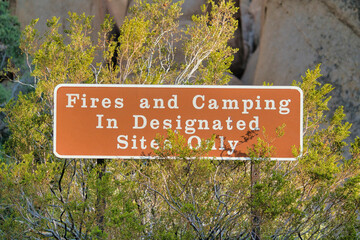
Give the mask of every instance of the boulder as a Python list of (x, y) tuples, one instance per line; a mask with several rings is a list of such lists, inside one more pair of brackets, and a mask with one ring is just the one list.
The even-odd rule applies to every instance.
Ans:
[[(127, 14), (130, 7), (134, 5), (135, 1), (131, 0), (78, 0), (74, 1), (70, 0), (53, 1), (45, 0), (35, 0), (31, 1), (25, 0), (11, 0), (11, 8), (13, 13), (18, 17), (22, 27), (23, 28), (30, 23), (32, 19), (39, 18), (39, 21), (36, 27), (42, 33), (47, 29), (46, 24), (46, 20), (56, 16), (61, 18), (62, 30), (66, 29), (66, 20), (69, 11), (78, 13), (79, 14), (94, 15), (93, 25), (94, 29), (92, 36), (94, 40), (97, 38), (97, 33), (106, 13), (113, 17), (116, 24), (114, 32), (118, 32), (117, 29), (123, 22)], [(245, 60), (243, 57), (243, 48), (241, 30), (241, 26), (239, 23), (239, 28), (235, 34), (234, 37), (229, 43), (232, 47), (239, 49), (239, 52), (235, 54), (235, 60), (230, 68), (237, 77), (233, 76), (232, 83), (236, 84), (240, 84), (238, 77), (242, 76), (245, 66)], [(179, 21), (180, 27), (183, 27), (187, 24), (191, 23), (191, 16), (195, 14), (201, 14), (201, 6), (206, 3), (206, 0), (192, 1), (194, 0), (185, 0), (182, 6), (182, 15)], [(183, 58), (180, 50), (176, 57), (177, 61), (181, 62)], [(239, 0), (233, 0), (238, 7), (239, 5)], [(235, 17), (240, 20), (240, 11)]]
[(40, 33), (41, 34), (47, 30), (46, 24), (46, 20), (50, 19), (54, 16), (61, 18), (62, 28), (59, 30), (64, 30), (67, 24), (66, 21), (69, 11), (78, 13), (79, 14), (85, 13), (87, 15), (94, 15), (93, 24), (94, 29), (93, 36), (96, 40), (97, 35), (97, 31), (100, 30), (100, 25), (103, 21), (106, 11), (104, 2), (101, 0), (75, 0), (77, 1), (69, 0), (54, 1), (44, 0), (11, 0), (10, 5), (12, 13), (18, 17), (22, 29), (31, 22), (32, 19), (40, 18), (36, 26)]
[[(360, 106), (360, 0), (354, 0), (263, 0), (233, 0), (240, 8), (237, 18), (241, 19), (235, 38), (229, 44), (240, 49), (231, 68), (237, 77), (242, 77), (241, 82), (235, 76), (231, 84), (249, 84), (261, 85), (264, 81), (273, 83), (277, 85), (290, 85), (293, 80), (299, 80), (308, 68), (312, 69), (317, 63), (322, 63), (322, 72), (324, 76), (321, 81), (329, 83), (336, 87), (333, 93), (332, 109), (339, 105), (343, 105), (349, 121), (354, 124), (353, 135), (360, 135), (360, 117), (358, 113)], [(22, 28), (34, 18), (39, 18), (40, 21), (37, 26), (41, 33), (46, 30), (45, 21), (53, 16), (60, 16), (65, 29), (68, 11), (95, 15), (93, 23), (95, 30), (94, 37), (107, 12), (114, 17), (116, 24), (120, 26), (134, 0), (64, 0), (60, 1), (38, 0), (10, 0), (10, 6), (14, 14), (19, 18)], [(200, 7), (206, 0), (185, 0), (183, 6), (183, 15), (180, 20), (181, 26), (191, 21), (191, 15), (200, 13)]]
[(330, 83), (336, 88), (332, 93), (333, 99), (330, 104), (333, 111), (338, 105), (343, 105), (349, 121), (354, 124), (352, 130), (352, 137), (360, 134), (360, 117), (359, 113), (360, 107), (360, 1), (356, 0), (345, 1), (339, 0), (320, 0), (316, 1), (306, 0), (301, 1), (295, 0), (270, 0), (264, 1), (263, 10), (263, 19), (256, 66), (253, 76), (253, 81), (249, 80), (249, 74), (244, 75), (246, 82), (251, 82), (256, 85), (261, 85), (264, 81), (271, 82), (275, 85), (290, 85), (293, 80), (301, 80), (300, 76), (304, 74), (307, 69), (312, 69), (320, 62), (323, 75), (321, 82)]

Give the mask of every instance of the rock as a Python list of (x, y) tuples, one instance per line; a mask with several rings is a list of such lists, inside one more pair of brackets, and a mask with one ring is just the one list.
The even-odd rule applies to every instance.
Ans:
[(252, 85), (253, 83), (256, 68), (259, 54), (259, 48), (257, 48), (254, 53), (251, 54), (248, 60), (245, 71), (242, 77), (241, 78), (242, 83), (245, 85)]
[(240, 3), (241, 16), (242, 32), (244, 48), (244, 56), (246, 67), (241, 79), (242, 84), (247, 85), (252, 85), (254, 81), (254, 77), (259, 54), (259, 47), (258, 47), (260, 39), (261, 29), (263, 14), (263, 10), (264, 0), (241, 0)]
[[(293, 80), (299, 80), (308, 68), (313, 69), (318, 63), (322, 63), (322, 72), (324, 76), (321, 81), (330, 83), (336, 87), (333, 93), (332, 109), (339, 105), (343, 105), (349, 121), (354, 124), (353, 135), (360, 135), (360, 117), (359, 113), (360, 107), (360, 0), (319, 0), (315, 1), (307, 0), (233, 0), (241, 9), (237, 16), (241, 21), (236, 37), (229, 44), (240, 49), (231, 68), (235, 75), (241, 77), (241, 82), (235, 77), (231, 83), (238, 84), (243, 83), (261, 85), (264, 81), (272, 82), (276, 85), (290, 85)], [(95, 28), (94, 37), (107, 12), (113, 16), (118, 26), (122, 24), (129, 8), (133, 4), (133, 0), (65, 0), (59, 1), (51, 0), (10, 0), (10, 6), (14, 14), (18, 15), (22, 28), (30, 23), (31, 19), (39, 17), (40, 21), (37, 26), (41, 33), (46, 30), (45, 20), (54, 16), (60, 16), (64, 29), (66, 25), (67, 12), (71, 11), (95, 16), (93, 24)], [(206, 0), (185, 0), (180, 25), (189, 23), (193, 14), (200, 13), (200, 7)]]
[(106, 0), (104, 1), (105, 5), (105, 12), (109, 14), (112, 16), (117, 26), (121, 26), (124, 20), (128, 10), (130, 3), (131, 5), (131, 0)]
[(360, 109), (360, 7), (360, 1), (356, 0), (349, 1), (337, 0), (300, 1), (294, 0), (267, 0), (264, 5), (264, 16), (259, 47), (259, 54), (253, 81), (254, 85), (261, 85), (264, 81), (272, 82), (276, 85), (290, 85), (293, 80), (301, 80), (300, 76), (305, 74), (306, 69), (313, 69), (318, 63), (322, 63), (322, 82), (331, 83), (335, 88), (332, 94), (334, 99), (330, 102), (332, 111), (339, 105), (343, 105), (349, 121), (354, 124), (352, 136), (360, 135), (360, 117), (358, 113)]
[(10, 5), (12, 13), (18, 17), (22, 29), (31, 22), (32, 19), (40, 18), (36, 26), (40, 33), (44, 33), (47, 29), (46, 24), (46, 20), (56, 16), (61, 18), (62, 27), (63, 28), (59, 30), (64, 30), (67, 24), (66, 20), (69, 11), (78, 13), (79, 14), (85, 13), (87, 15), (94, 15), (93, 24), (94, 27), (93, 36), (95, 40), (97, 37), (97, 33), (100, 29), (100, 25), (103, 21), (106, 12), (105, 9), (105, 3), (101, 0), (75, 0), (77, 1), (69, 0), (52, 1), (46, 0), (11, 0)]
[(27, 73), (22, 76), (21, 77), (20, 82), (17, 82), (13, 83), (13, 85), (11, 95), (11, 99), (17, 99), (21, 91), (22, 94), (26, 94), (34, 90), (35, 89), (31, 86), (34, 86), (34, 78), (29, 75), (29, 73)]
[[(62, 30), (66, 28), (66, 20), (69, 11), (79, 13), (77, 14), (95, 15), (93, 22), (94, 30), (91, 37), (95, 40), (97, 37), (97, 33), (106, 13), (113, 17), (117, 27), (122, 25), (130, 7), (134, 5), (135, 0), (78, 0), (74, 1), (70, 0), (53, 1), (45, 0), (34, 0), (30, 1), (26, 0), (11, 0), (11, 8), (14, 14), (18, 17), (22, 27), (23, 28), (30, 23), (32, 19), (39, 18), (39, 22), (36, 26), (40, 32), (40, 34), (46, 31), (46, 20), (56, 16), (61, 18)], [(229, 43), (229, 45), (240, 50), (234, 55), (235, 59), (231, 67), (232, 72), (239, 77), (242, 75), (245, 67), (245, 61), (243, 51), (242, 34), (239, 26), (239, 30), (235, 33), (234, 38)], [(179, 21), (180, 27), (185, 27), (185, 25), (191, 23), (191, 16), (195, 14), (201, 14), (201, 6), (207, 2), (206, 0), (192, 1), (194, 0), (185, 0), (182, 6), (182, 15)], [(178, 52), (176, 57), (177, 61), (181, 62), (183, 58), (181, 52)], [(238, 7), (239, 4), (239, 0), (233, 0)], [(240, 13), (235, 16), (240, 20)]]
[(243, 40), (245, 51), (245, 55), (246, 60), (253, 53), (254, 53), (259, 43), (261, 27), (262, 14), (263, 0), (241, 0), (240, 6), (241, 14), (241, 23)]

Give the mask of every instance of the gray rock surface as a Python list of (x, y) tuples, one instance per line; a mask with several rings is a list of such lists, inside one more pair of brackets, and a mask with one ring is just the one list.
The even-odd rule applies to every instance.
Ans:
[[(323, 75), (321, 81), (332, 84), (335, 88), (332, 94), (331, 108), (334, 110), (338, 105), (343, 105), (349, 121), (354, 124), (352, 137), (360, 134), (360, 17), (360, 1), (324, 0), (311, 1), (307, 0), (269, 0), (264, 3), (265, 13), (263, 21), (259, 46), (259, 54), (256, 65), (256, 69), (253, 75), (253, 84), (260, 85), (265, 81), (272, 82), (276, 85), (290, 85), (293, 80), (301, 80), (300, 76), (304, 74), (306, 70), (320, 63)], [(243, 81), (250, 82), (249, 78)]]
[[(23, 28), (30, 23), (32, 19), (39, 18), (39, 21), (37, 27), (40, 33), (46, 31), (46, 20), (56, 16), (61, 18), (62, 30), (66, 29), (66, 20), (69, 11), (76, 12), (79, 14), (94, 15), (93, 25), (94, 29), (93, 34), (93, 39), (97, 39), (97, 33), (106, 13), (113, 17), (117, 27), (122, 24), (127, 14), (130, 7), (134, 5), (135, 1), (133, 0), (78, 0), (74, 1), (70, 0), (63, 0), (59, 1), (49, 0), (34, 0), (30, 1), (26, 0), (11, 0), (11, 4), (12, 12), (18, 17), (22, 27)], [(234, 37), (229, 43), (232, 47), (239, 49), (239, 52), (235, 54), (235, 60), (230, 69), (239, 77), (242, 75), (245, 67), (245, 61), (243, 51), (242, 34), (239, 28)], [(201, 14), (201, 7), (207, 0), (185, 0), (182, 6), (182, 15), (179, 21), (180, 27), (185, 27), (186, 25), (191, 23), (191, 16), (195, 14)], [(234, 84), (241, 84), (240, 79), (234, 76), (232, 82)], [(181, 53), (180, 51), (176, 57), (178, 62), (182, 61)], [(235, 4), (239, 5), (239, 0), (234, 0)], [(235, 16), (240, 20), (240, 13)], [(177, 2), (181, 0), (173, 0)]]
[(39, 21), (37, 25), (37, 28), (41, 34), (47, 29), (46, 24), (46, 20), (50, 19), (54, 16), (59, 17), (62, 24), (62, 30), (66, 29), (66, 20), (69, 11), (78, 13), (79, 14), (85, 13), (87, 15), (94, 15), (93, 24), (95, 30), (93, 34), (96, 38), (97, 34), (96, 32), (100, 29), (100, 25), (103, 21), (106, 11), (105, 5), (104, 1), (100, 0), (30, 0), (10, 0), (10, 2), (12, 13), (18, 17), (22, 29), (32, 21), (30, 20), (39, 18)]
[[(240, 7), (241, 24), (236, 35), (236, 40), (231, 43), (241, 49), (232, 67), (233, 71), (242, 76), (241, 82), (235, 77), (231, 84), (250, 84), (261, 85), (264, 81), (272, 82), (276, 85), (290, 85), (293, 80), (299, 80), (306, 70), (314, 67), (317, 63), (322, 63), (322, 72), (324, 76), (321, 81), (330, 83), (336, 87), (333, 93), (332, 109), (339, 105), (343, 105), (349, 121), (353, 123), (353, 137), (360, 134), (360, 72), (360, 0), (235, 0)], [(12, 10), (18, 17), (23, 27), (34, 18), (40, 18), (39, 26), (40, 32), (45, 30), (45, 20), (53, 16), (60, 16), (64, 24), (69, 10), (90, 15), (95, 15), (94, 21), (95, 31), (107, 13), (113, 16), (117, 24), (121, 25), (127, 11), (133, 0), (41, 0), (10, 0)], [(181, 20), (181, 24), (189, 23), (191, 14), (199, 13), (199, 7), (206, 0), (185, 0), (183, 7), (184, 14)]]

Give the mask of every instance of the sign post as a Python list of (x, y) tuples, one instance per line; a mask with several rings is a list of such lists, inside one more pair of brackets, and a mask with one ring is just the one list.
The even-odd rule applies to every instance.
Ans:
[[(167, 129), (171, 129), (185, 136), (190, 147), (195, 148), (199, 145), (202, 139), (208, 139), (215, 133), (216, 139), (211, 151), (205, 157), (229, 160), (249, 160), (248, 149), (256, 144), (257, 138), (265, 138), (264, 130), (266, 130), (266, 138), (271, 140), (275, 150), (272, 160), (295, 160), (292, 151), (292, 147), (302, 150), (302, 91), (296, 87), (252, 87), (230, 86), (177, 86), (155, 85), (99, 85), (77, 84), (63, 84), (56, 87), (54, 94), (55, 99), (54, 130), (54, 153), (61, 158), (95, 158), (99, 159), (120, 158), (150, 159), (156, 157), (152, 151), (160, 146), (154, 139), (157, 134), (166, 135)], [(283, 125), (285, 134), (279, 139), (276, 135), (276, 128)]]

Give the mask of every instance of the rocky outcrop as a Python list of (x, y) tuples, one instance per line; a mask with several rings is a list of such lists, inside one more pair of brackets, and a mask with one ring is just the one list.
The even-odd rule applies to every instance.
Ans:
[(39, 23), (38, 21), (37, 28), (40, 33), (46, 31), (46, 20), (50, 19), (54, 16), (61, 18), (62, 30), (66, 29), (66, 20), (69, 11), (78, 13), (79, 14), (85, 13), (87, 15), (91, 15), (95, 16), (93, 20), (93, 25), (95, 30), (93, 34), (97, 36), (96, 31), (100, 29), (100, 25), (103, 21), (105, 14), (106, 14), (104, 1), (100, 0), (63, 0), (59, 1), (49, 0), (10, 0), (10, 6), (12, 13), (18, 17), (20, 23), (22, 28), (23, 28), (30, 23), (32, 19), (36, 19), (39, 18)]
[(300, 1), (294, 0), (269, 0), (263, 2), (263, 13), (259, 46), (255, 53), (250, 58), (249, 65), (242, 81), (260, 86), (264, 81), (272, 82), (276, 85), (290, 85), (293, 80), (299, 80), (306, 70), (314, 67), (317, 63), (322, 63), (323, 82), (330, 83), (336, 88), (333, 92), (332, 109), (338, 106), (343, 105), (349, 121), (353, 123), (353, 136), (360, 135), (360, 117), (359, 113), (360, 109), (360, 1), (356, 0), (351, 1), (333, 0), (319, 0), (315, 1), (307, 0)]
[[(39, 18), (39, 21), (36, 27), (39, 29), (40, 33), (46, 31), (46, 20), (52, 18), (54, 15), (61, 18), (63, 31), (66, 27), (66, 20), (69, 11), (76, 12), (79, 14), (94, 15), (93, 25), (94, 27), (93, 38), (96, 39), (98, 30), (104, 18), (105, 14), (109, 14), (113, 17), (117, 27), (122, 24), (127, 14), (130, 7), (134, 5), (135, 0), (79, 0), (75, 1), (67, 0), (58, 1), (40, 0), (26, 1), (28, 0), (11, 0), (11, 4), (12, 12), (18, 17), (23, 29), (32, 19)], [(239, 27), (233, 38), (229, 43), (229, 45), (240, 50), (235, 55), (235, 60), (231, 67), (232, 72), (239, 77), (242, 75), (245, 67), (242, 38), (241, 25)], [(201, 7), (207, 0), (199, 0), (195, 1), (191, 0), (185, 0), (182, 6), (182, 15), (179, 21), (180, 27), (183, 27), (187, 24), (191, 23), (191, 16), (195, 14), (201, 14)], [(238, 78), (234, 77), (232, 81), (235, 84), (241, 84)], [(240, 12), (234, 17), (240, 19)], [(234, 0), (236, 5), (240, 5), (238, 0)]]
[[(328, 82), (336, 87), (333, 94), (335, 106), (343, 105), (349, 121), (354, 124), (353, 135), (360, 135), (360, 83), (360, 0), (234, 0), (239, 5), (241, 11), (237, 17), (241, 19), (238, 32), (235, 39), (231, 44), (240, 50), (232, 67), (233, 71), (237, 76), (241, 76), (241, 82), (235, 79), (232, 84), (252, 84), (261, 85), (264, 81), (272, 82), (276, 85), (290, 85), (293, 80), (299, 80), (306, 70), (314, 67), (317, 63), (322, 63), (323, 82)], [(46, 0), (10, 0), (11, 6), (23, 26), (29, 23), (32, 18), (41, 18), (38, 26), (41, 32), (45, 30), (45, 20), (53, 16), (60, 16), (65, 26), (68, 10), (95, 16), (94, 21), (95, 33), (106, 13), (112, 14), (117, 25), (121, 25), (127, 13), (128, 8), (133, 4), (133, 0), (64, 0), (60, 1)], [(180, 24), (188, 23), (192, 14), (200, 12), (200, 6), (206, 0), (185, 0), (183, 7), (183, 15)]]

